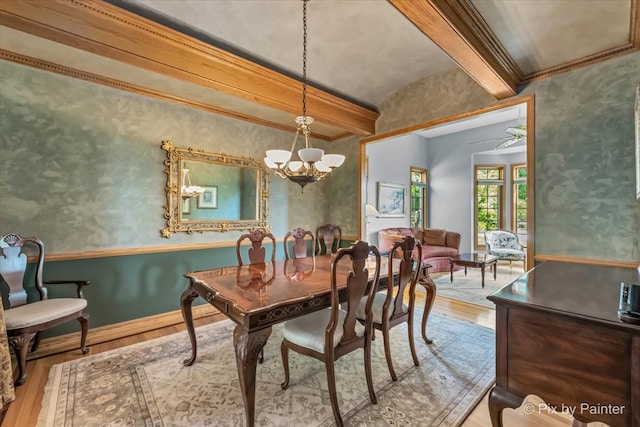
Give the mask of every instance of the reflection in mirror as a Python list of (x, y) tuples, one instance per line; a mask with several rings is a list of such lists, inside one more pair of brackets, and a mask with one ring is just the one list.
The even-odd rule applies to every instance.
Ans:
[(169, 238), (173, 232), (188, 232), (242, 230), (258, 228), (267, 228), (268, 208), (268, 175), (263, 162), (244, 157), (236, 157), (223, 154), (208, 153), (200, 150), (177, 148), (169, 141), (164, 141), (162, 147), (167, 153), (167, 159), (164, 163), (166, 167), (167, 179), (166, 193), (167, 201), (165, 216), (168, 226), (161, 231), (161, 236)]

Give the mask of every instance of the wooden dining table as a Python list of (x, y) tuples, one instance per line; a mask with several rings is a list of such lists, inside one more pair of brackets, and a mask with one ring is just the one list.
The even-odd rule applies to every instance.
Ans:
[[(256, 371), (258, 358), (271, 333), (273, 325), (329, 307), (331, 291), (331, 264), (336, 255), (322, 255), (313, 257), (240, 266), (225, 267), (185, 273), (185, 277), (189, 279), (189, 284), (181, 296), (180, 306), (191, 344), (191, 357), (183, 362), (185, 366), (193, 365), (197, 355), (197, 346), (192, 313), (192, 302), (200, 296), (237, 324), (233, 336), (237, 368), (245, 410), (246, 426), (254, 426)], [(422, 319), (422, 335), (427, 343), (431, 343), (426, 334), (426, 326), (436, 292), (435, 284), (428, 275), (429, 264), (422, 264), (419, 284), (426, 288), (425, 306)], [(338, 283), (345, 283), (340, 290), (340, 301), (346, 301), (346, 278), (350, 271), (347, 263), (337, 269)], [(383, 256), (378, 290), (386, 288), (388, 272), (387, 258)], [(415, 286), (409, 290), (409, 306), (413, 313), (415, 302)], [(375, 269), (369, 268), (371, 281)]]

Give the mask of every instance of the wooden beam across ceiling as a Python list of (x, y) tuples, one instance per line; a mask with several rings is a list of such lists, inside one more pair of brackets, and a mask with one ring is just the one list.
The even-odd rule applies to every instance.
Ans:
[[(23, 0), (0, 2), (0, 22), (5, 26), (173, 78), (203, 86), (278, 110), (293, 114), (300, 114), (301, 85), (299, 81), (254, 63), (100, 0)], [(309, 85), (307, 95), (307, 107), (317, 121), (341, 128), (348, 132), (365, 136), (373, 134), (378, 113)]]
[(521, 73), (518, 68), (477, 13), (468, 0), (389, 0), (391, 4), (444, 51), (470, 76), (498, 100), (517, 95), (516, 87), (519, 82)]

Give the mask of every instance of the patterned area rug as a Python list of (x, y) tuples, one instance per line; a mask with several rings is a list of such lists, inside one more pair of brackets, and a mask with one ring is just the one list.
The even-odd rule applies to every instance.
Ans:
[[(190, 353), (189, 340), (185, 332), (52, 366), (45, 390), (38, 426), (238, 426), (244, 424), (244, 410), (235, 363), (232, 339), (234, 324), (226, 320), (198, 328), (198, 358), (192, 367), (183, 367), (182, 362)], [(341, 412), (347, 426), (458, 426), (491, 386), (495, 377), (494, 351), (495, 335), (493, 330), (433, 313), (428, 326), (428, 334), (435, 342), (427, 346), (421, 338), (415, 339), (421, 366), (413, 366), (406, 336), (406, 324), (392, 329), (392, 353), (398, 381), (392, 382), (386, 365), (381, 334), (377, 334), (373, 346), (373, 373), (378, 405), (369, 403), (363, 364), (363, 351), (357, 351), (338, 360), (336, 366), (337, 387)], [(256, 426), (333, 426), (334, 421), (328, 396), (325, 365), (313, 359), (290, 352), (291, 381), (288, 390), (280, 390), (283, 374), (280, 352), (281, 327), (275, 327), (265, 349), (265, 363), (258, 365), (256, 395)]]
[(467, 268), (467, 274), (465, 277), (464, 268), (454, 272), (453, 277), (453, 282), (450, 281), (450, 273), (441, 273), (442, 275), (433, 274), (433, 279), (437, 287), (437, 295), (443, 297), (462, 301), (492, 309), (495, 309), (495, 304), (487, 299), (486, 297), (499, 290), (524, 274), (521, 263), (516, 263), (511, 270), (508, 265), (499, 265), (498, 267), (496, 280), (493, 279), (493, 272), (489, 271), (485, 271), (485, 286), (483, 289), (481, 283), (481, 270), (477, 268)]

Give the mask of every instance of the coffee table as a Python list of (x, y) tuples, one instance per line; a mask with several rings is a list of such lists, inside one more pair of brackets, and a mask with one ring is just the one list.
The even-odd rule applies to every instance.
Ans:
[(496, 269), (498, 257), (482, 253), (464, 253), (457, 256), (449, 258), (450, 266), (450, 274), (451, 282), (453, 282), (453, 272), (456, 265), (465, 267), (465, 277), (467, 273), (467, 267), (480, 268), (481, 270), (482, 284), (482, 288), (484, 288), (485, 268), (488, 266), (493, 267), (494, 280), (496, 280), (497, 268)]

